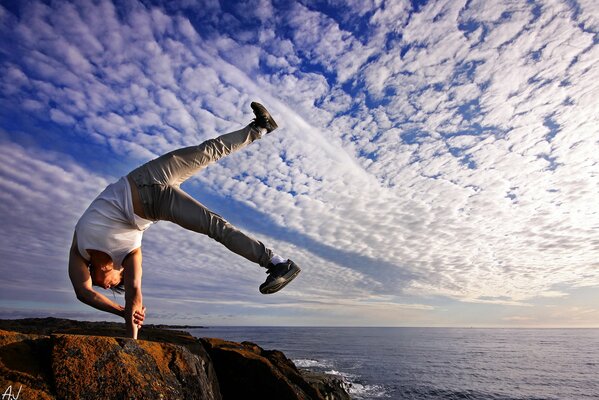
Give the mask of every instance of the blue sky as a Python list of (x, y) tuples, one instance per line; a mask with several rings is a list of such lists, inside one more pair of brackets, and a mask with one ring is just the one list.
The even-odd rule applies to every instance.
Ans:
[(514, 326), (599, 327), (599, 299), (599, 7), (596, 1), (287, 1), (201, 2), (184, 1), (2, 2), (0, 9), (0, 252), (1, 256), (0, 317), (59, 316), (83, 319), (111, 318), (76, 301), (67, 276), (67, 253), (75, 223), (88, 204), (107, 185), (145, 161), (178, 147), (192, 145), (247, 124), (253, 118), (248, 104), (255, 99), (267, 105), (282, 128), (195, 176), (182, 187), (229, 221), (303, 267), (301, 276), (278, 295), (262, 296), (257, 289), (265, 277), (264, 271), (209, 239), (161, 221), (144, 235), (144, 297), (150, 322), (238, 325)]

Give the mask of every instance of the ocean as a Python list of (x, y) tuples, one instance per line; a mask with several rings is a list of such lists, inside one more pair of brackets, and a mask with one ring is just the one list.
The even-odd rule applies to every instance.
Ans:
[(257, 344), (264, 348), (281, 350), (300, 367), (338, 375), (348, 384), (352, 399), (405, 399), (434, 400), (469, 399), (484, 400), (599, 399), (599, 329), (484, 329), (452, 328), (345, 328), (289, 327), (215, 327), (203, 329), (190, 329), (190, 333), (198, 337), (216, 337), (239, 342), (246, 340)]

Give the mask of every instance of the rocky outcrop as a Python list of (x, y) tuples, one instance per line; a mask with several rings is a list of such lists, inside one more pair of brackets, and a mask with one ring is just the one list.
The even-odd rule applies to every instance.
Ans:
[(0, 389), (4, 395), (10, 391), (13, 396), (17, 398), (54, 399), (54, 389), (51, 380), (51, 370), (50, 341), (48, 337), (39, 335), (31, 335), (5, 331), (0, 330)]
[(305, 369), (300, 370), (300, 371), (304, 379), (319, 392), (320, 395), (327, 400), (351, 400), (351, 399), (348, 393), (349, 387), (342, 379), (336, 376), (320, 372), (316, 372)]
[(93, 393), (92, 398), (103, 399), (127, 398), (142, 399), (181, 399), (216, 400), (221, 398), (218, 383), (209, 378), (206, 370), (210, 368), (210, 364), (183, 346), (165, 343), (118, 338), (72, 335), (52, 335), (52, 365), (53, 381), (58, 398), (71, 399), (79, 399), (90, 398), (88, 393)]
[(193, 353), (189, 348), (176, 344), (108, 337), (64, 334), (39, 335), (18, 333), (0, 330), (0, 386), (5, 390), (11, 385), (13, 393), (20, 390), (20, 398), (27, 399), (188, 399), (217, 400), (221, 399), (219, 387), (209, 359)]
[(147, 326), (140, 331), (140, 340), (125, 339), (123, 324), (100, 322), (84, 322), (51, 318), (44, 319), (0, 320), (0, 384), (1, 396), (10, 386), (13, 395), (23, 399), (202, 399), (210, 400), (257, 399), (311, 399), (344, 400), (350, 398), (342, 387), (325, 382), (328, 378), (307, 381), (294, 364), (279, 351), (267, 351), (254, 344), (246, 342), (240, 344), (216, 339), (197, 339), (186, 332)]
[(215, 339), (202, 338), (201, 340), (213, 361), (224, 399), (266, 399), (264, 398), (303, 400), (312, 399), (323, 399), (319, 392), (305, 381), (293, 363), (281, 351), (266, 351), (255, 344), (248, 342), (239, 343)]

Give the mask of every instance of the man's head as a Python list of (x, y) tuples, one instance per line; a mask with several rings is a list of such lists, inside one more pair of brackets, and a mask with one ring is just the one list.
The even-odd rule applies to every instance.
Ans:
[(117, 270), (115, 269), (111, 258), (105, 253), (97, 251), (92, 251), (90, 255), (90, 262), (88, 266), (93, 285), (101, 287), (105, 289), (110, 289), (118, 293), (122, 293), (124, 290), (123, 277), (123, 269)]

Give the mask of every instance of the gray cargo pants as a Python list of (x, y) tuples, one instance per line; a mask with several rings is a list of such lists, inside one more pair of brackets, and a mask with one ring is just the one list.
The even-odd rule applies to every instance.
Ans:
[(226, 246), (230, 250), (264, 267), (268, 265), (273, 253), (260, 242), (244, 234), (220, 216), (212, 212), (178, 187), (181, 183), (211, 163), (259, 139), (264, 131), (251, 124), (244, 128), (206, 141), (199, 145), (178, 149), (163, 155), (137, 168), (129, 174), (138, 188), (146, 218), (153, 221), (162, 220), (171, 221), (186, 229), (207, 235)]

